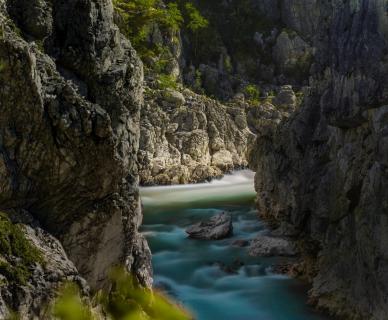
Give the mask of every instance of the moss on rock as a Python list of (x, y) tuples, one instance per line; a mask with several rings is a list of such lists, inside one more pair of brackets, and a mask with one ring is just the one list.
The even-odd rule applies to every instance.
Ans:
[(42, 263), (44, 262), (42, 254), (33, 244), (31, 244), (25, 236), (21, 225), (12, 223), (9, 218), (5, 213), (0, 213), (0, 253), (1, 257), (0, 262), (0, 274), (4, 276), (7, 280), (7, 281), (15, 284), (24, 285), (31, 276), (31, 268), (37, 263)]

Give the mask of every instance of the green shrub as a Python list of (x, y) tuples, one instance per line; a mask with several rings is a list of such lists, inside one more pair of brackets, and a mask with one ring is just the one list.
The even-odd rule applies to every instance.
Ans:
[[(2, 258), (0, 261), (0, 274), (4, 275), (10, 282), (23, 285), (26, 283), (31, 274), (31, 268), (37, 263), (44, 263), (42, 253), (25, 238), (21, 225), (14, 224), (10, 221), (6, 214), (0, 212), (0, 254)], [(17, 264), (13, 263), (15, 258), (19, 260)]]
[(160, 22), (162, 26), (163, 27), (173, 31), (179, 31), (179, 29), (183, 22), (183, 17), (177, 3), (171, 2), (167, 4), (167, 8), (164, 10), (164, 14), (161, 17)]
[(185, 24), (191, 32), (196, 33), (198, 30), (207, 26), (208, 22), (200, 13), (191, 2), (182, 1), (178, 0), (174, 1), (168, 1), (165, 6), (161, 0), (113, 0), (114, 6), (116, 11), (120, 17), (118, 24), (122, 32), (130, 39), (132, 44), (143, 59), (151, 57), (156, 57), (164, 52), (158, 44), (149, 43), (148, 39), (153, 27), (157, 25), (163, 34), (171, 35), (179, 31), (181, 27)]
[(157, 83), (159, 89), (164, 90), (169, 88), (172, 89), (177, 89), (178, 87), (177, 81), (176, 81), (175, 77), (167, 74), (159, 74), (156, 79)]
[(53, 314), (57, 319), (64, 320), (94, 320), (93, 315), (89, 306), (88, 306), (81, 300), (78, 287), (72, 283), (67, 283), (59, 290), (59, 297), (55, 303), (53, 309)]
[(160, 0), (113, 0), (115, 9), (121, 18), (119, 22), (120, 29), (131, 41), (133, 45), (140, 55), (150, 55), (150, 50), (153, 51), (158, 49), (155, 47), (151, 49), (147, 39), (154, 24), (157, 24), (161, 29), (169, 32), (179, 30), (180, 26), (183, 22), (183, 18), (177, 4), (175, 3), (170, 3), (166, 6), (163, 6)]
[(185, 311), (169, 301), (168, 299), (158, 292), (147, 289), (141, 288), (134, 277), (130, 276), (120, 268), (112, 271), (112, 290), (108, 296), (105, 296), (103, 305), (109, 314), (115, 319), (148, 319), (171, 320), (187, 320), (191, 318)]
[(187, 27), (190, 31), (194, 33), (201, 29), (206, 28), (209, 24), (208, 20), (202, 16), (198, 9), (190, 2), (187, 2), (185, 5), (186, 12), (188, 17)]
[(254, 85), (250, 84), (244, 88), (244, 93), (247, 98), (248, 102), (253, 105), (255, 105), (259, 104), (260, 92), (258, 87)]
[[(121, 268), (116, 268), (111, 275), (111, 288), (109, 292), (104, 290), (99, 292), (95, 298), (95, 302), (106, 315), (113, 320), (188, 320), (193, 318), (187, 312), (170, 301), (163, 295), (155, 291), (149, 289), (141, 288), (135, 278), (132, 277)], [(59, 291), (59, 296), (55, 302), (53, 308), (53, 315), (60, 320), (98, 320), (91, 310), (91, 306), (84, 303), (80, 297), (78, 288), (73, 284), (65, 284), (63, 288)]]

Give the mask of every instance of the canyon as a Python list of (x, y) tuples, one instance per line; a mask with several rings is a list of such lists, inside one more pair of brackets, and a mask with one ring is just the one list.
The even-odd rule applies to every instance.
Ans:
[(387, 238), (387, 144), (388, 8), (386, 0), (307, 1), (297, 0), (191, 1), (210, 24), (195, 34), (186, 28), (165, 33), (156, 23), (148, 40), (150, 45), (162, 46), (168, 52), (167, 76), (175, 79), (167, 88), (155, 70), (149, 69), (159, 61), (141, 58), (125, 35), (111, 0), (0, 0), (0, 239), (0, 319), (17, 312), (22, 319), (50, 319), (44, 306), (50, 303), (63, 282), (75, 282), (88, 302), (95, 292), (109, 286), (109, 270), (120, 263), (142, 286), (152, 288), (151, 251), (139, 229), (142, 223), (142, 208), (138, 185), (162, 185), (204, 182), (238, 169), (250, 167), (255, 172), (256, 206), (259, 214), (277, 234), (292, 240), (301, 253), (297, 275), (311, 282), (310, 303), (341, 319), (384, 320), (388, 312), (386, 280), (388, 275)]

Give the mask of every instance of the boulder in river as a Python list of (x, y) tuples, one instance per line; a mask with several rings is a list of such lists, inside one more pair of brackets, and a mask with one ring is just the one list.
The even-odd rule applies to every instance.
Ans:
[(242, 239), (238, 239), (238, 240), (233, 241), (232, 246), (237, 247), (247, 247), (249, 245), (249, 241), (247, 240)]
[(291, 257), (296, 255), (295, 246), (289, 241), (285, 239), (262, 235), (258, 235), (254, 240), (252, 240), (250, 245), (248, 249), (249, 255), (254, 256), (263, 256), (267, 257), (274, 256), (278, 256)]
[(196, 239), (209, 240), (217, 240), (226, 238), (232, 235), (233, 231), (232, 218), (230, 214), (222, 213), (212, 217), (207, 221), (202, 221), (186, 229), (186, 233), (188, 234), (190, 238)]

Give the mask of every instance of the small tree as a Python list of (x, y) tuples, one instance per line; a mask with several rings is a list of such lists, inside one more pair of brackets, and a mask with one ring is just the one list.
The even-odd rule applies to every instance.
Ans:
[(257, 86), (250, 84), (245, 87), (244, 92), (247, 97), (249, 102), (254, 105), (256, 105), (259, 103), (260, 93), (260, 92)]
[(207, 27), (209, 23), (207, 19), (203, 17), (197, 8), (195, 8), (193, 4), (189, 2), (187, 2), (185, 6), (186, 11), (189, 18), (189, 20), (187, 23), (187, 27), (190, 31), (194, 33), (198, 31), (200, 29), (206, 28)]
[(165, 6), (158, 0), (113, 0), (115, 8), (121, 19), (119, 25), (122, 32), (126, 34), (131, 41), (136, 50), (143, 56), (145, 56), (153, 53), (153, 51), (157, 51), (157, 47), (149, 49), (149, 46), (146, 42), (148, 36), (154, 24), (158, 24), (160, 28), (169, 31), (178, 31), (183, 22), (183, 18), (177, 4), (173, 2), (169, 3)]

